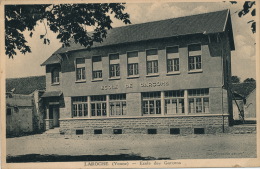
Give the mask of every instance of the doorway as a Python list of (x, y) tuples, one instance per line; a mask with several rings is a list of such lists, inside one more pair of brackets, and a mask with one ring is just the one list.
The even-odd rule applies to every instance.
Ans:
[(53, 119), (53, 127), (59, 127), (59, 117), (60, 119), (59, 111), (59, 107), (57, 106), (50, 106), (49, 119)]

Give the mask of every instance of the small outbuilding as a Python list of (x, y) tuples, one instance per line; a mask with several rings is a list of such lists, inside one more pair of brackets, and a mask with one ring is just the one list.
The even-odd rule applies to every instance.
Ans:
[(45, 76), (33, 76), (35, 77), (16, 78), (6, 79), (6, 132), (7, 136), (14, 136), (26, 134), (31, 133), (36, 133), (44, 130), (44, 123), (43, 119), (45, 114), (43, 106), (43, 102), (40, 96), (44, 93), (45, 87)]
[(234, 95), (233, 100), (233, 112), (234, 110), (233, 116), (235, 121), (242, 122), (240, 121), (249, 122), (255, 122), (256, 120), (256, 82), (248, 82), (244, 83), (237, 83), (232, 85), (233, 95)]

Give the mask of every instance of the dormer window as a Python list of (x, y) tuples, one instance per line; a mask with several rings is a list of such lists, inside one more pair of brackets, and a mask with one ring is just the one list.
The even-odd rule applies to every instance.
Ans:
[(59, 84), (60, 80), (59, 76), (60, 70), (59, 68), (54, 68), (51, 73), (52, 80), (52, 84)]
[(83, 58), (80, 58), (76, 59), (76, 81), (84, 81), (86, 80), (85, 71), (85, 59)]

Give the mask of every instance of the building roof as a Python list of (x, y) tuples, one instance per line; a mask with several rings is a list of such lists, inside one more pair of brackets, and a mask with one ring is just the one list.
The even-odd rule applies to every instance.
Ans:
[(237, 94), (238, 94), (244, 98), (246, 98), (250, 93), (256, 89), (256, 82), (246, 82), (244, 83), (236, 83), (232, 84), (232, 91)]
[(62, 93), (61, 91), (49, 91), (47, 92), (46, 92), (41, 96), (42, 98), (53, 97), (59, 97), (63, 94)]
[(61, 58), (57, 55), (59, 54), (55, 54), (53, 55), (47, 59), (44, 63), (41, 64), (41, 66), (44, 66), (50, 64), (54, 64), (61, 63)]
[(16, 94), (12, 94), (12, 97), (7, 97), (6, 100), (6, 105), (9, 107), (15, 107), (17, 106), (22, 107), (33, 106), (33, 96), (31, 95), (26, 95)]
[[(184, 35), (199, 34), (207, 34), (220, 33), (225, 31), (228, 24), (229, 36), (231, 36), (231, 49), (234, 49), (233, 36), (229, 10), (225, 10), (219, 11), (201, 14), (169, 19), (151, 22), (130, 25), (121, 27), (114, 28), (107, 31), (107, 36), (102, 43), (94, 43), (92, 47), (93, 48), (114, 45), (136, 42), (151, 40), (173, 37)], [(51, 60), (57, 61), (57, 58), (56, 54), (72, 51), (86, 49), (85, 47), (75, 43), (76, 42), (71, 42), (69, 47), (59, 48), (50, 58), (45, 61), (42, 65), (53, 64)]]
[[(46, 84), (46, 77), (44, 76), (32, 76), (30, 77), (16, 78), (12, 78), (6, 79), (6, 92), (11, 92), (14, 94), (20, 94), (27, 95), (32, 93), (36, 90), (45, 90)], [(12, 91), (13, 89), (13, 93)]]

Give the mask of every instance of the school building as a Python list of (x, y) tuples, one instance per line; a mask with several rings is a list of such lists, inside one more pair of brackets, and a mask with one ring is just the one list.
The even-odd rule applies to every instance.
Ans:
[(235, 49), (232, 28), (232, 24), (229, 10), (223, 10), (214, 12), (157, 21), (114, 28), (108, 31), (107, 38), (101, 43), (95, 43), (90, 50), (72, 41), (70, 47), (60, 48), (41, 65), (46, 67), (46, 92), (41, 96), (44, 100), (46, 111), (45, 125), (47, 130), (58, 126), (62, 134), (129, 134), (133, 133), (140, 134), (173, 134), (214, 133), (227, 131), (233, 120), (232, 99), (229, 88), (231, 73), (231, 51)]

